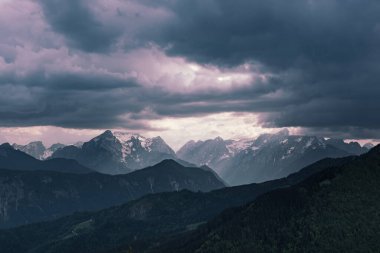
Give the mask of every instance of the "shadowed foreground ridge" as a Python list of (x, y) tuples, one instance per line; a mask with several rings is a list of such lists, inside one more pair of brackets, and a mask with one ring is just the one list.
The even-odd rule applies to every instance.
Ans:
[(5, 143), (0, 145), (0, 169), (16, 170), (31, 171), (41, 170), (46, 171), (52, 171), (65, 173), (69, 173), (84, 174), (94, 172), (94, 171), (80, 164), (76, 160), (70, 159), (58, 158), (42, 161), (35, 158), (21, 151), (14, 149), (9, 143)]
[(211, 222), (192, 233), (158, 247), (150, 252), (195, 252), (199, 253), (242, 252), (377, 252), (380, 246), (379, 238), (380, 238), (380, 145), (378, 145), (367, 153), (345, 165), (324, 170), (295, 186), (270, 192), (260, 197), (250, 204), (239, 208), (227, 210)]
[[(51, 252), (72, 252), (72, 248), (79, 252), (119, 252), (132, 247), (134, 252), (143, 252), (148, 249), (180, 234), (186, 233), (195, 229), (214, 217), (227, 208), (241, 206), (254, 200), (261, 195), (272, 190), (287, 187), (298, 183), (312, 175), (332, 166), (339, 166), (355, 161), (357, 156), (337, 159), (324, 159), (286, 178), (263, 183), (226, 188), (205, 193), (185, 191), (149, 195), (120, 206), (92, 213), (82, 213), (68, 216), (54, 221), (30, 225), (0, 232), (0, 244), (4, 253), (23, 252)], [(153, 170), (158, 171), (160, 166), (173, 164), (173, 161), (165, 161), (155, 167), (147, 168), (145, 171)], [(142, 173), (145, 178), (144, 171), (138, 171), (132, 174)]]
[[(51, 171), (24, 171), (0, 170), (0, 228), (7, 228), (41, 221), (54, 219), (80, 211), (89, 211), (98, 210), (121, 204), (131, 200), (139, 198), (147, 194), (163, 192), (178, 191), (185, 189), (193, 191), (208, 191), (224, 187), (224, 184), (211, 172), (197, 167), (185, 167), (172, 160), (166, 160), (156, 165), (124, 175), (108, 175), (97, 173), (82, 174), (62, 173)], [(46, 163), (56, 159), (48, 160), (40, 163)]]

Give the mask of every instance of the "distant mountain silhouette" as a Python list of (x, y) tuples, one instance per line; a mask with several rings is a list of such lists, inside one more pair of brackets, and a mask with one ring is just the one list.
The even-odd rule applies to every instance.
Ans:
[(7, 143), (0, 145), (0, 169), (17, 170), (32, 171), (37, 170), (41, 170), (61, 172), (68, 173), (89, 173), (94, 171), (80, 164), (76, 161), (71, 159), (54, 159), (43, 161), (37, 159), (21, 151), (14, 149), (10, 144)]
[[(165, 160), (157, 165), (128, 174), (114, 176), (97, 173), (81, 174), (60, 173), (47, 171), (32, 171), (0, 170), (0, 228), (15, 226), (33, 222), (52, 219), (79, 211), (96, 210), (127, 202), (147, 194), (163, 192), (178, 191), (185, 189), (193, 191), (208, 191), (224, 187), (223, 183), (211, 172), (199, 168), (185, 167), (171, 160)], [(54, 159), (45, 162), (53, 162)]]
[(54, 152), (61, 148), (65, 147), (65, 145), (63, 144), (57, 143), (52, 145), (48, 148), (45, 147), (41, 141), (35, 141), (33, 142), (28, 143), (30, 144), (23, 145), (13, 144), (12, 147), (23, 152), (28, 154), (39, 160), (44, 160), (51, 156)]

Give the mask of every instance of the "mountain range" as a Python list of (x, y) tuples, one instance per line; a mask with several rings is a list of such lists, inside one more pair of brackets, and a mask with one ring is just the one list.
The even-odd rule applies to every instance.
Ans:
[(359, 155), (368, 151), (368, 146), (362, 147), (356, 142), (347, 143), (340, 139), (326, 139), (321, 137), (311, 136), (302, 136), (290, 135), (286, 129), (274, 134), (264, 134), (255, 139), (245, 139), (237, 141), (229, 140), (224, 140), (219, 137), (210, 140), (202, 141), (191, 141), (187, 143), (177, 152), (177, 156), (182, 159), (198, 165), (206, 164), (215, 170), (225, 181), (231, 185), (237, 185), (255, 182), (262, 182), (283, 177), (295, 172), (308, 165), (321, 159), (328, 157), (334, 158), (352, 155)]
[(241, 207), (227, 210), (205, 225), (194, 231), (158, 246), (148, 252), (175, 252), (179, 253), (196, 252), (202, 253), (247, 252), (377, 252), (380, 246), (379, 238), (380, 234), (378, 227), (380, 220), (379, 210), (380, 206), (380, 146), (377, 146), (367, 153), (343, 165), (330, 167), (293, 186), (272, 191), (259, 197), (255, 201)]
[(31, 171), (43, 170), (44, 171), (51, 171), (69, 173), (76, 173), (81, 174), (93, 172), (94, 171), (80, 164), (76, 160), (70, 159), (58, 158), (41, 161), (19, 150), (14, 149), (10, 144), (6, 143), (0, 145), (0, 169), (16, 170)]
[(175, 153), (165, 142), (161, 137), (147, 138), (137, 134), (132, 134), (121, 132), (113, 132), (107, 129), (107, 131), (85, 143), (80, 147), (72, 145), (61, 148), (55, 151), (51, 156), (51, 158), (68, 158), (77, 160), (80, 163), (99, 172), (109, 174), (121, 174), (126, 173), (149, 166), (151, 166), (166, 159), (177, 159)]
[(0, 170), (0, 228), (10, 227), (59, 217), (79, 211), (96, 210), (124, 203), (148, 194), (162, 192), (179, 191), (185, 189), (193, 191), (208, 191), (226, 186), (215, 175), (212, 171), (202, 168), (185, 167), (172, 160), (164, 160), (159, 164), (124, 175), (109, 175), (97, 173), (82, 174), (62, 173), (43, 170), (36, 171)]
[[(263, 183), (224, 188), (205, 193), (199, 192), (191, 192), (186, 190), (177, 192), (152, 194), (119, 206), (96, 212), (74, 214), (57, 220), (25, 226), (0, 232), (0, 244), (4, 253), (23, 252), (58, 252), (62, 253), (75, 251), (80, 252), (143, 252), (149, 249), (165, 251), (168, 246), (177, 248), (178, 244), (176, 239), (179, 235), (181, 240), (188, 241), (188, 232), (198, 233), (198, 228), (203, 228), (202, 224), (217, 217), (219, 213), (228, 208), (240, 206), (255, 200), (258, 196), (277, 189), (286, 189), (298, 184), (313, 175), (330, 168), (341, 167), (356, 161), (358, 157), (347, 157), (338, 159), (325, 159), (307, 167), (300, 171), (285, 178)], [(169, 250), (165, 252), (177, 252), (174, 250)]]
[(256, 138), (237, 140), (224, 140), (220, 137), (203, 141), (189, 141), (175, 153), (171, 147), (160, 137), (147, 138), (140, 135), (123, 132), (113, 132), (108, 130), (87, 142), (76, 145), (68, 145), (56, 144), (46, 149), (41, 142), (33, 142), (24, 146), (13, 144), (15, 148), (41, 159), (61, 158), (74, 159), (84, 166), (101, 173), (110, 174), (125, 174), (155, 164), (165, 159), (173, 159), (187, 166), (200, 166), (205, 165), (213, 169), (228, 185), (238, 185), (271, 180), (283, 177), (298, 171), (302, 168), (326, 157), (334, 158), (361, 154), (368, 151), (373, 145), (369, 144), (362, 146), (356, 142), (346, 142), (342, 139), (329, 138), (331, 139), (314, 136), (304, 136), (290, 135), (289, 131), (285, 129), (275, 134), (262, 134)]
[(37, 159), (42, 160), (44, 160), (48, 158), (56, 151), (61, 148), (65, 147), (65, 145), (63, 144), (58, 143), (54, 144), (47, 148), (44, 145), (41, 141), (34, 141), (26, 145), (22, 145), (14, 144), (11, 146), (15, 149), (19, 150), (32, 156)]

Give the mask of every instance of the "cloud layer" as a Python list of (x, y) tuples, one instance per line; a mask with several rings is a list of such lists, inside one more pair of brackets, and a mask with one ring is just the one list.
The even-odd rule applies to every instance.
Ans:
[[(238, 0), (159, 0), (155, 1), (119, 0), (102, 1), (98, 0), (38, 1), (0, 1), (0, 126), (8, 127), (31, 126), (55, 126), (69, 128), (125, 128), (140, 131), (159, 131), (163, 125), (170, 129), (167, 119), (175, 125), (176, 119), (203, 117), (225, 113), (232, 116), (241, 113), (255, 117), (257, 126), (274, 128), (283, 127), (298, 127), (307, 133), (341, 136), (348, 138), (379, 138), (380, 117), (376, 117), (379, 109), (380, 85), (380, 2), (373, 0), (354, 1), (308, 0), (280, 1)], [(167, 122), (158, 127), (157, 120)]]

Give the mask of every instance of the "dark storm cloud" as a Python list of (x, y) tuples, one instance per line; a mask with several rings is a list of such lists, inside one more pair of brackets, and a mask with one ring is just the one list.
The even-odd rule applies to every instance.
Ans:
[(108, 76), (94, 74), (75, 74), (69, 73), (49, 74), (42, 72), (32, 73), (22, 77), (14, 75), (6, 75), (0, 78), (0, 117), (2, 126), (18, 126), (53, 125), (65, 127), (82, 128), (102, 128), (127, 126), (132, 129), (135, 128), (149, 128), (145, 123), (139, 122), (135, 122), (126, 118), (120, 118), (120, 115), (127, 113), (137, 113), (144, 109), (144, 105), (136, 102), (136, 98), (131, 96), (139, 86), (131, 79), (126, 80)]
[[(46, 73), (41, 70), (22, 76), (12, 74), (1, 76), (0, 81), (0, 110), (1, 126), (28, 126), (51, 125), (72, 128), (112, 128), (125, 127), (130, 129), (151, 130), (147, 120), (158, 119), (168, 116), (181, 117), (200, 115), (206, 115), (213, 112), (219, 112), (250, 111), (254, 103), (259, 107), (267, 101), (260, 101), (260, 96), (267, 93), (271, 86), (253, 88), (249, 87), (228, 91), (217, 91), (211, 90), (203, 92), (189, 94), (172, 92), (160, 87), (147, 87), (140, 85), (133, 79), (119, 79), (114, 77), (87, 73), (75, 74), (68, 72), (62, 72), (58, 74)], [(252, 100), (253, 95), (257, 100)]]
[(97, 91), (108, 90), (112, 91), (114, 89), (121, 88), (136, 87), (139, 85), (132, 79), (127, 79), (127, 80), (104, 74), (93, 73), (75, 73), (62, 71), (58, 73), (50, 73), (40, 68), (38, 71), (32, 72), (25, 76), (21, 76), (14, 73), (4, 73), (0, 78), (0, 85), (8, 83), (8, 84), (21, 85), (32, 88), (40, 88), (45, 90), (58, 91), (60, 90), (65, 91), (73, 90), (71, 91), (90, 91), (92, 90)]
[(307, 128), (302, 129), (301, 133), (303, 133), (311, 135), (321, 136), (336, 137), (346, 139), (372, 139), (372, 141), (376, 142), (380, 142), (379, 135), (379, 129), (377, 128), (373, 129), (369, 128), (355, 127), (348, 127), (341, 126), (339, 127), (335, 127), (321, 128), (317, 127)]
[[(276, 87), (287, 93), (291, 98), (278, 109), (278, 104), (283, 99), (279, 97), (262, 101), (254, 97), (254, 93), (244, 93), (252, 96), (252, 101), (230, 106), (231, 110), (265, 112), (261, 116), (262, 123), (269, 126), (280, 127), (287, 126), (316, 127), (336, 129), (341, 128), (380, 129), (380, 117), (376, 117), (379, 109), (380, 85), (380, 2), (375, 0), (353, 1), (333, 1), (329, 0), (313, 1), (300, 0), (284, 1), (275, 0), (263, 1), (229, 0), (185, 1), (160, 1), (177, 14), (177, 22), (163, 29), (162, 36), (155, 40), (163, 46), (171, 45), (167, 50), (167, 54), (184, 56), (191, 60), (206, 64), (214, 64), (222, 66), (231, 66), (253, 61), (258, 62), (278, 77), (276, 81), (281, 83)], [(228, 103), (220, 108), (223, 112), (228, 107)], [(236, 98), (237, 100), (245, 95), (240, 93)]]
[[(50, 73), (41, 68), (28, 75), (5, 74), (0, 76), (0, 111), (1, 125), (54, 125), (66, 127), (89, 128), (113, 127), (150, 128), (144, 120), (157, 119), (167, 116), (184, 117), (221, 112), (258, 112), (261, 124), (270, 127), (302, 127), (311, 133), (321, 133), (356, 138), (372, 138), (380, 128), (380, 119), (377, 115), (380, 108), (380, 2), (376, 0), (292, 0), (288, 1), (276, 0), (189, 0), (125, 1), (141, 4), (154, 10), (162, 9), (169, 13), (170, 22), (157, 22), (140, 31), (128, 30), (132, 28), (140, 29), (137, 20), (145, 25), (155, 19), (141, 8), (133, 16), (133, 22), (120, 22), (128, 13), (119, 16), (117, 22), (111, 22), (113, 17), (100, 18), (92, 8), (98, 1), (73, 0), (65, 1), (41, 1), (44, 17), (54, 31), (65, 38), (70, 50), (74, 48), (85, 53), (95, 53), (100, 57), (105, 53), (124, 54), (116, 50), (131, 50), (141, 47), (156, 45), (169, 56), (178, 56), (205, 66), (215, 65), (220, 69), (233, 68), (246, 63), (260, 65), (260, 72), (268, 73), (267, 82), (254, 82), (248, 86), (238, 86), (227, 89), (204, 89), (187, 92), (176, 92), (176, 87), (154, 88), (140, 84), (136, 80), (119, 78), (103, 73), (90, 73), (74, 74), (65, 71)], [(134, 42), (132, 49), (126, 44), (115, 50), (115, 42), (121, 38)], [(114, 9), (113, 16), (122, 13), (113, 1)]]
[(115, 42), (120, 33), (117, 28), (107, 26), (100, 21), (89, 9), (89, 5), (91, 5), (91, 1), (73, 0), (67, 0), (63, 1), (57, 0), (39, 0), (43, 9), (46, 18), (53, 28), (53, 29), (62, 34), (67, 38), (72, 46), (76, 47), (88, 52), (104, 52), (108, 50), (111, 45)]
[(300, 0), (282, 1), (278, 0), (258, 1), (238, 0), (234, 1), (222, 0), (186, 0), (182, 1), (161, 1), (178, 16), (177, 21), (170, 26), (163, 28), (162, 36), (156, 40), (164, 45), (170, 44), (169, 53), (177, 55), (183, 55), (198, 62), (222, 64), (239, 64), (244, 61), (257, 60), (271, 67), (278, 67), (285, 68), (311, 61), (315, 63), (324, 62), (339, 63), (357, 59), (377, 48), (379, 37), (376, 33), (376, 26), (379, 20), (380, 2), (373, 0), (356, 1), (306, 0)]

